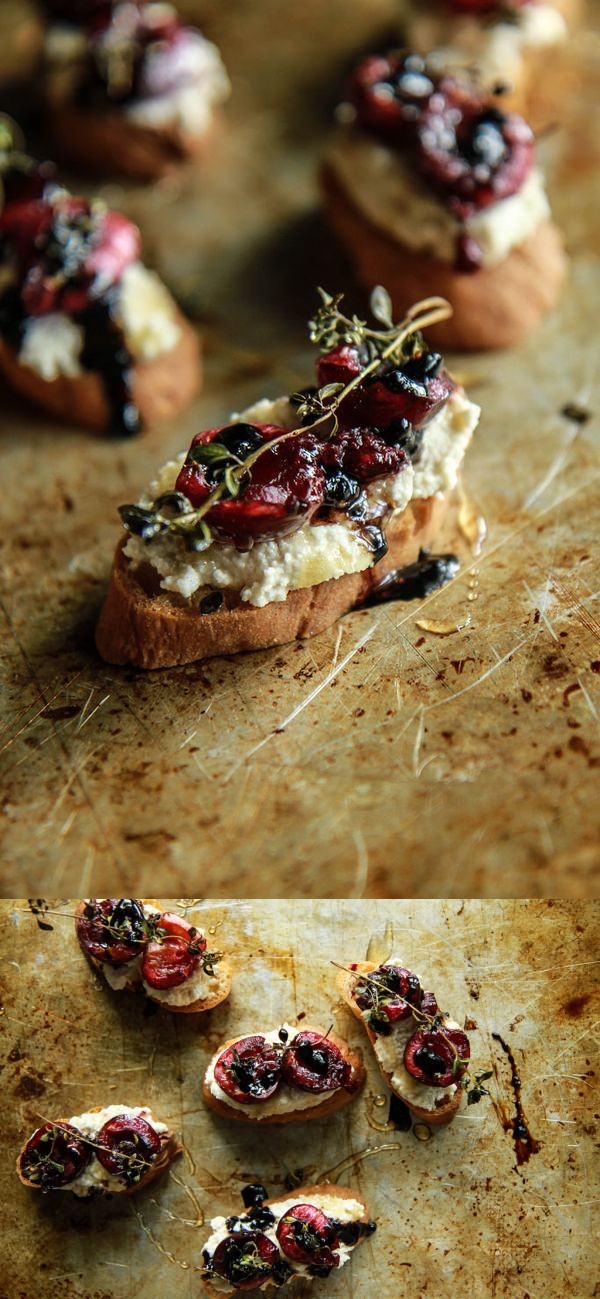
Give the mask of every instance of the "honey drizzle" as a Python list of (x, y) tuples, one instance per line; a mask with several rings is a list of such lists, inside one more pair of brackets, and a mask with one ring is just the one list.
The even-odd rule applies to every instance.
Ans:
[(394, 936), (393, 924), (389, 919), (386, 923), (384, 933), (382, 938), (380, 934), (374, 933), (370, 937), (367, 949), (366, 958), (367, 961), (372, 961), (378, 964), (383, 964), (391, 955)]
[(460, 501), (457, 521), (458, 527), (463, 536), (469, 544), (474, 555), (479, 555), (483, 544), (487, 536), (487, 525), (484, 516), (480, 513), (475, 505), (469, 498), (460, 485)]
[[(195, 1193), (189, 1185), (182, 1180), (170, 1169), (170, 1176), (176, 1184), (182, 1188), (192, 1203), (196, 1212), (196, 1220), (192, 1221), (181, 1218), (176, 1219), (187, 1225), (195, 1227), (203, 1226), (205, 1220), (204, 1213), (199, 1203)], [(176, 1215), (169, 1214), (170, 1217), (176, 1217)]]
[(381, 1108), (386, 1105), (386, 1100), (385, 1096), (371, 1094), (367, 1101), (366, 1108), (366, 1116), (369, 1126), (379, 1132), (388, 1132), (396, 1130), (396, 1125), (388, 1119), (385, 1123), (378, 1121), (372, 1111), (376, 1108)]
[(135, 1215), (139, 1222), (142, 1229), (159, 1253), (184, 1270), (190, 1270), (191, 1264), (183, 1260), (177, 1259), (171, 1252), (166, 1249), (156, 1237), (150, 1227), (144, 1221), (141, 1214), (130, 1199), (131, 1212)]
[(390, 1151), (394, 1151), (398, 1152), (400, 1149), (400, 1144), (396, 1142), (392, 1143), (387, 1142), (373, 1147), (368, 1147), (354, 1155), (348, 1157), (333, 1168), (319, 1175), (318, 1182), (320, 1184), (326, 1181), (335, 1182), (340, 1175), (347, 1170), (356, 1166), (364, 1160), (381, 1152)]

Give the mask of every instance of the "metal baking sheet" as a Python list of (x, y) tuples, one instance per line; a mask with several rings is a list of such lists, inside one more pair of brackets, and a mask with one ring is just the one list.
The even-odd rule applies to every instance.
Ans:
[[(300, 12), (278, 0), (226, 4), (187, 5), (221, 46), (234, 83), (233, 96), (204, 163), (178, 180), (144, 189), (106, 184), (104, 194), (140, 221), (148, 254), (196, 318), (205, 340), (206, 384), (202, 397), (181, 420), (132, 442), (110, 442), (51, 423), (6, 394), (0, 454), (2, 485), (2, 820), (0, 856), (6, 894), (38, 892), (51, 877), (54, 892), (105, 892), (115, 887), (151, 891), (159, 863), (163, 888), (183, 894), (201, 889), (214, 895), (594, 895), (598, 878), (598, 720), (600, 637), (597, 603), (598, 408), (592, 323), (598, 303), (598, 110), (594, 95), (600, 46), (590, 27), (573, 43), (579, 81), (571, 100), (556, 106), (560, 128), (540, 144), (556, 214), (566, 232), (572, 277), (559, 309), (527, 344), (511, 354), (457, 358), (455, 367), (484, 413), (465, 467), (464, 490), (488, 524), (488, 539), (479, 557), (456, 531), (439, 544), (458, 551), (463, 565), (459, 579), (427, 600), (354, 613), (311, 642), (152, 674), (108, 668), (95, 655), (91, 637), (119, 531), (117, 504), (134, 499), (160, 463), (189, 442), (190, 436), (261, 396), (299, 388), (313, 371), (305, 323), (315, 304), (314, 285), (352, 290), (352, 278), (319, 213), (315, 172), (345, 72), (359, 53), (385, 39), (397, 12), (393, 0), (305, 0)], [(445, 638), (419, 627), (420, 620), (451, 626), (470, 617), (466, 628)]]
[[(599, 1293), (594, 1223), (598, 1201), (598, 908), (594, 903), (554, 902), (251, 901), (201, 904), (201, 918), (235, 965), (231, 1000), (205, 1017), (149, 1014), (142, 998), (111, 992), (86, 963), (73, 934), (74, 903), (51, 901), (38, 922), (25, 901), (0, 904), (1, 979), (4, 986), (0, 1194), (2, 1202), (0, 1292), (1, 1299), (165, 1299), (195, 1299), (203, 1293), (198, 1270), (206, 1230), (199, 1221), (236, 1208), (243, 1183), (259, 1180), (277, 1195), (291, 1176), (313, 1182), (327, 1173), (364, 1194), (380, 1226), (343, 1271), (320, 1284), (294, 1283), (294, 1295), (363, 1299), (459, 1294), (466, 1299), (591, 1299)], [(489, 1098), (462, 1110), (449, 1128), (428, 1132), (377, 1130), (370, 1124), (387, 1122), (387, 1094), (360, 1025), (336, 997), (334, 961), (363, 960), (373, 938), (381, 955), (400, 954), (460, 1022), (469, 1017), (474, 1069), (493, 1069)], [(323, 1122), (262, 1129), (223, 1121), (204, 1108), (200, 1092), (203, 1070), (221, 1040), (301, 1015), (335, 1029), (365, 1051), (367, 1088), (348, 1108)], [(45, 1199), (21, 1186), (14, 1172), (14, 1155), (42, 1117), (68, 1117), (90, 1106), (119, 1102), (149, 1104), (181, 1134), (186, 1151), (168, 1174), (129, 1202), (116, 1198), (87, 1203), (59, 1193)], [(505, 1128), (515, 1114), (510, 1067), (493, 1031), (511, 1047), (521, 1079), (524, 1112), (540, 1151), (519, 1169), (512, 1136)]]

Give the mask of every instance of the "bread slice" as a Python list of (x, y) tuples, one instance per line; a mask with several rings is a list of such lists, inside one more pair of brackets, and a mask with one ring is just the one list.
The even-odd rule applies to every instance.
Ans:
[[(292, 1192), (287, 1192), (281, 1196), (264, 1201), (264, 1206), (277, 1210), (278, 1204), (289, 1201), (292, 1194), (297, 1204), (301, 1203), (316, 1195), (324, 1195), (341, 1200), (353, 1200), (363, 1206), (364, 1211), (359, 1221), (366, 1224), (370, 1221), (370, 1217), (366, 1202), (359, 1192), (350, 1188), (328, 1183), (300, 1186)], [(223, 1299), (224, 1294), (241, 1292), (236, 1290), (226, 1291), (216, 1287), (210, 1279), (203, 1276), (202, 1283), (209, 1299)], [(306, 1281), (305, 1276), (290, 1277), (291, 1283), (295, 1280)], [(361, 1236), (353, 1250), (359, 1247), (365, 1237)], [(263, 1293), (262, 1286), (256, 1293)], [(269, 1287), (268, 1294), (273, 1287)]]
[[(325, 1093), (322, 1101), (319, 1105), (306, 1108), (291, 1108), (285, 1112), (260, 1116), (260, 1105), (249, 1105), (247, 1111), (238, 1109), (214, 1096), (204, 1076), (202, 1087), (202, 1092), (205, 1103), (213, 1111), (223, 1117), (247, 1123), (263, 1124), (278, 1124), (323, 1118), (343, 1108), (352, 1101), (365, 1084), (366, 1074), (361, 1054), (352, 1048), (342, 1039), (330, 1030), (326, 1036), (340, 1051), (344, 1058), (351, 1067), (357, 1087), (352, 1093), (341, 1087), (332, 1092)], [(325, 1036), (325, 1031), (321, 1027), (303, 1024), (299, 1027), (299, 1031), (317, 1032)], [(240, 1039), (240, 1035), (223, 1043), (216, 1054), (220, 1054)], [(261, 1030), (251, 1030), (257, 1033)]]
[[(148, 1170), (140, 1180), (130, 1187), (123, 1186), (121, 1190), (100, 1191), (99, 1194), (124, 1194), (131, 1195), (136, 1194), (147, 1186), (159, 1176), (183, 1151), (184, 1147), (178, 1140), (172, 1130), (159, 1134), (161, 1144), (161, 1148)], [(22, 1184), (36, 1190), (41, 1188), (24, 1176), (21, 1170), (20, 1162), (28, 1143), (26, 1140), (17, 1158), (16, 1167), (17, 1173)], [(102, 1105), (89, 1108), (88, 1113), (98, 1113), (103, 1109)], [(69, 1125), (69, 1119), (62, 1118), (54, 1121), (57, 1125), (64, 1124)]]
[[(378, 1060), (380, 1071), (389, 1089), (403, 1101), (419, 1121), (435, 1126), (444, 1125), (452, 1120), (460, 1107), (462, 1095), (460, 1088), (440, 1104), (433, 1110), (416, 1105), (393, 1086), (392, 1074), (385, 1070)], [(346, 1003), (363, 1026), (373, 1046), (378, 1037), (365, 1021), (352, 993), (356, 981), (354, 974), (368, 974), (379, 966), (374, 962), (357, 963), (353, 972), (340, 971), (336, 979), (337, 986)]]
[(449, 504), (450, 494), (412, 500), (405, 510), (393, 516), (387, 528), (388, 553), (379, 562), (363, 572), (345, 575), (311, 587), (291, 591), (285, 599), (260, 608), (241, 601), (236, 594), (225, 590), (223, 606), (216, 613), (202, 614), (187, 602), (160, 589), (158, 577), (152, 568), (134, 571), (124, 553), (125, 540), (117, 547), (106, 600), (96, 629), (96, 644), (100, 654), (107, 662), (121, 665), (129, 663), (148, 669), (174, 666), (213, 656), (267, 648), (316, 635), (366, 599), (377, 582), (390, 571), (414, 563), (422, 548), (428, 548), (437, 536)]
[(160, 179), (179, 169), (183, 163), (199, 155), (207, 148), (214, 129), (213, 124), (206, 130), (196, 134), (185, 131), (178, 122), (149, 126), (131, 120), (126, 113), (113, 110), (102, 112), (85, 111), (70, 100), (50, 103), (49, 118), (56, 156), (63, 163), (93, 176), (122, 175), (144, 183)]
[(360, 283), (370, 291), (374, 284), (383, 284), (391, 295), (395, 317), (400, 318), (415, 300), (438, 294), (445, 297), (454, 309), (450, 318), (428, 328), (428, 340), (441, 349), (481, 351), (515, 346), (531, 333), (556, 303), (566, 277), (566, 262), (561, 235), (552, 221), (544, 221), (530, 238), (512, 250), (501, 263), (469, 273), (457, 272), (452, 265), (412, 250), (378, 227), (359, 210), (329, 164), (321, 172), (321, 183), (328, 221), (349, 255)]
[[(135, 992), (140, 988), (146, 997), (156, 1004), (173, 1013), (200, 1013), (214, 1008), (228, 998), (231, 986), (231, 970), (227, 962), (221, 961), (215, 966), (214, 986), (210, 996), (184, 1005), (171, 1004), (161, 999), (154, 997), (143, 985), (141, 977), (136, 977), (123, 986), (123, 990)], [(103, 974), (103, 962), (85, 952), (86, 956), (96, 971)], [(86, 905), (85, 900), (80, 900), (77, 905), (75, 913), (75, 922), (82, 915)], [(159, 903), (152, 899), (143, 899), (148, 905), (159, 909)]]
[[(143, 424), (148, 425), (173, 416), (189, 405), (199, 390), (201, 383), (201, 361), (199, 336), (192, 326), (178, 310), (174, 316), (180, 330), (179, 338), (173, 347), (149, 361), (137, 361), (132, 368), (132, 398), (139, 410)], [(98, 372), (85, 370), (77, 377), (60, 376), (51, 381), (45, 379), (34, 370), (20, 363), (16, 349), (0, 338), (0, 368), (13, 388), (24, 397), (57, 418), (102, 432), (110, 428), (110, 411), (101, 377)]]

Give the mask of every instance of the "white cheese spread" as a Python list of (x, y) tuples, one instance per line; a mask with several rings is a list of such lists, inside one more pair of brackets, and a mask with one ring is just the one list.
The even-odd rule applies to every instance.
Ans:
[[(299, 1194), (269, 1207), (277, 1219), (271, 1227), (260, 1229), (280, 1248), (277, 1240), (276, 1229), (279, 1222), (291, 1208), (301, 1203), (310, 1204), (319, 1209), (327, 1216), (339, 1222), (347, 1223), (359, 1221), (364, 1215), (364, 1206), (357, 1201), (323, 1193), (304, 1197)], [(203, 1249), (212, 1257), (218, 1245), (230, 1234), (225, 1217), (219, 1216), (211, 1221), (212, 1234)], [(306, 1265), (288, 1259), (280, 1249), (280, 1254), (293, 1269), (293, 1275), (313, 1280)], [(230, 1295), (235, 1289), (227, 1281), (211, 1274), (211, 1285), (221, 1293)], [(333, 1251), (339, 1258), (339, 1269), (347, 1263), (354, 1247), (340, 1243), (338, 1249)], [(270, 1289), (274, 1283), (268, 1281), (260, 1290)]]
[(29, 318), (25, 327), (18, 360), (20, 364), (34, 371), (47, 381), (53, 381), (61, 375), (70, 378), (78, 378), (81, 374), (80, 357), (84, 340), (83, 329), (68, 315), (58, 312), (53, 312), (46, 315)]
[[(199, 553), (187, 552), (182, 539), (160, 534), (148, 541), (130, 536), (124, 552), (132, 564), (150, 563), (161, 578), (161, 588), (188, 599), (204, 587), (237, 590), (242, 600), (258, 607), (286, 598), (289, 592), (368, 568), (372, 563), (372, 554), (348, 522), (315, 525), (308, 523), (290, 536), (261, 541), (245, 552), (225, 543), (215, 542)], [(405, 509), (413, 496), (429, 496), (449, 490), (456, 484), (457, 473), (481, 411), (458, 390), (425, 428), (419, 463), (376, 481), (366, 494), (375, 514), (378, 501), (395, 511)], [(293, 426), (294, 411), (286, 397), (272, 402), (264, 400), (231, 419)], [(159, 494), (174, 488), (184, 454), (165, 465), (139, 502), (147, 509)]]
[[(291, 1087), (282, 1081), (274, 1096), (267, 1100), (248, 1104), (241, 1103), (232, 1098), (220, 1087), (215, 1078), (215, 1066), (223, 1049), (215, 1053), (206, 1071), (205, 1082), (214, 1097), (228, 1106), (246, 1113), (258, 1122), (272, 1114), (283, 1114), (292, 1110), (303, 1110), (313, 1108), (321, 1104), (339, 1089), (327, 1092), (317, 1093), (306, 1092), (299, 1088)], [(281, 1026), (288, 1032), (288, 1039), (284, 1045), (279, 1037), (279, 1029), (259, 1034), (269, 1042), (283, 1046), (289, 1045), (302, 1030), (285, 1023)]]
[(450, 210), (418, 176), (399, 152), (353, 128), (340, 128), (335, 135), (328, 153), (329, 164), (352, 201), (374, 225), (415, 252), (424, 254), (440, 261), (454, 263), (458, 236), (466, 233), (476, 241), (481, 251), (483, 266), (490, 267), (504, 261), (513, 248), (522, 245), (551, 214), (541, 171), (533, 169), (518, 192), (476, 213), (464, 224), (459, 223)]
[(522, 60), (527, 51), (560, 45), (567, 38), (568, 30), (564, 16), (551, 3), (531, 3), (519, 10), (514, 21), (482, 21), (481, 15), (450, 13), (441, 7), (423, 5), (422, 0), (406, 0), (402, 24), (405, 43), (412, 50), (431, 57), (431, 65), (436, 68), (476, 68), (485, 83), (500, 82), (504, 84), (518, 81), (521, 74)]
[[(185, 48), (185, 61), (181, 65), (182, 84), (176, 89), (160, 95), (134, 101), (125, 107), (125, 116), (136, 124), (157, 129), (167, 127), (179, 129), (185, 134), (197, 136), (204, 133), (209, 126), (214, 108), (228, 97), (231, 86), (217, 47), (198, 33), (188, 30)], [(154, 56), (150, 51), (147, 57), (159, 59), (161, 55), (159, 46)]]
[[(95, 1112), (90, 1112), (71, 1117), (68, 1122), (90, 1140), (95, 1141), (103, 1125), (115, 1116), (141, 1117), (159, 1134), (167, 1132), (167, 1125), (155, 1119), (148, 1107), (131, 1107), (113, 1104)], [(81, 1197), (86, 1197), (96, 1192), (107, 1193), (122, 1191), (126, 1185), (125, 1180), (108, 1172), (93, 1153), (89, 1164), (76, 1178), (60, 1189), (66, 1191), (70, 1191)]]
[[(393, 1089), (406, 1101), (427, 1110), (433, 1110), (453, 1096), (457, 1089), (455, 1085), (440, 1088), (421, 1083), (409, 1074), (404, 1064), (404, 1052), (407, 1042), (416, 1032), (418, 1027), (412, 1017), (396, 1021), (389, 1036), (377, 1035), (373, 1047), (379, 1063), (387, 1073), (391, 1075)], [(392, 957), (384, 964), (406, 968), (403, 959)], [(459, 1024), (444, 1016), (444, 1027), (459, 1029)]]

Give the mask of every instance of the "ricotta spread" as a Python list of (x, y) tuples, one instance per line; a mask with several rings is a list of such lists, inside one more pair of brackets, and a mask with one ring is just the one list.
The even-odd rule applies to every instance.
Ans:
[[(126, 543), (125, 554), (134, 566), (148, 562), (161, 577), (160, 587), (188, 599), (205, 588), (237, 590), (242, 600), (259, 607), (285, 599), (289, 592), (371, 567), (373, 555), (348, 522), (329, 524), (306, 524), (289, 537), (273, 538), (256, 543), (248, 552), (239, 551), (232, 545), (216, 542), (197, 554), (186, 550), (183, 540), (170, 535), (158, 535), (148, 541), (131, 536)], [(457, 390), (425, 429), (419, 461), (414, 468), (409, 465), (398, 474), (379, 479), (369, 490), (366, 497), (377, 515), (377, 504), (384, 503), (395, 512), (406, 508), (413, 496), (428, 496), (448, 491), (456, 484), (458, 471), (481, 411)], [(265, 400), (232, 417), (232, 422), (240, 421), (274, 423), (293, 428), (296, 414), (286, 397), (273, 401)], [(176, 460), (166, 463), (138, 504), (148, 508), (159, 495), (174, 488), (184, 453)]]
[(372, 223), (414, 251), (451, 264), (455, 261), (457, 238), (464, 233), (474, 238), (481, 251), (483, 266), (496, 266), (505, 259), (513, 248), (523, 244), (550, 215), (542, 174), (538, 169), (533, 169), (518, 192), (476, 213), (464, 223), (460, 223), (447, 207), (415, 172), (399, 152), (355, 129), (340, 128), (335, 135), (328, 154), (328, 162), (352, 201)]
[(406, 0), (402, 25), (406, 45), (418, 53), (430, 56), (433, 67), (476, 68), (482, 78), (489, 83), (518, 81), (521, 74), (523, 56), (529, 51), (559, 45), (567, 38), (568, 30), (564, 16), (550, 3), (531, 3), (519, 10), (514, 21), (499, 21), (483, 22), (478, 15), (451, 13), (423, 5), (421, 0)]
[[(167, 1125), (156, 1120), (148, 1107), (130, 1107), (122, 1105), (110, 1105), (96, 1112), (90, 1112), (71, 1117), (67, 1122), (78, 1129), (86, 1138), (95, 1141), (99, 1132), (106, 1122), (119, 1115), (126, 1115), (130, 1117), (142, 1117), (159, 1134), (167, 1132)], [(108, 1172), (93, 1153), (90, 1163), (74, 1180), (59, 1189), (72, 1192), (81, 1197), (86, 1197), (96, 1192), (107, 1193), (122, 1191), (126, 1185), (125, 1180)]]
[[(182, 84), (175, 90), (148, 98), (136, 100), (126, 105), (124, 112), (128, 119), (136, 124), (153, 128), (174, 127), (187, 135), (202, 135), (209, 126), (214, 108), (228, 97), (231, 86), (217, 47), (198, 33), (188, 31), (185, 49), (185, 61), (181, 67)], [(160, 59), (160, 51), (155, 57)]]
[[(407, 1042), (418, 1029), (412, 1017), (396, 1022), (389, 1036), (377, 1035), (373, 1048), (380, 1064), (385, 1071), (391, 1075), (393, 1089), (399, 1093), (404, 1100), (419, 1107), (433, 1111), (457, 1091), (456, 1085), (440, 1088), (421, 1083), (410, 1075), (404, 1064), (403, 1056)], [(404, 967), (404, 962), (399, 958), (392, 957), (384, 964), (395, 966)], [(459, 1028), (458, 1024), (444, 1016), (444, 1025), (448, 1028)]]
[[(135, 262), (126, 268), (121, 278), (115, 317), (123, 330), (126, 346), (136, 361), (149, 362), (174, 348), (180, 336), (180, 328), (176, 318), (177, 310), (171, 295), (156, 273), (148, 269), (140, 262)], [(19, 354), (19, 362), (38, 373), (44, 380), (51, 381), (61, 376), (77, 378), (83, 373), (80, 358), (84, 342), (84, 332), (82, 326), (66, 313), (53, 312), (46, 315), (28, 318)]]
[[(258, 1122), (272, 1114), (281, 1114), (294, 1110), (310, 1109), (322, 1104), (324, 1100), (333, 1095), (339, 1088), (329, 1092), (316, 1093), (306, 1092), (299, 1088), (289, 1086), (283, 1081), (274, 1096), (264, 1101), (246, 1104), (237, 1101), (228, 1096), (216, 1081), (214, 1072), (217, 1061), (222, 1053), (222, 1049), (215, 1053), (206, 1071), (205, 1082), (214, 1097), (228, 1106), (246, 1113)], [(285, 1044), (280, 1043), (279, 1029), (259, 1034), (270, 1043), (288, 1046), (302, 1030), (285, 1023), (281, 1026), (288, 1032), (288, 1038)]]
[[(347, 1223), (359, 1221), (364, 1215), (364, 1206), (357, 1201), (323, 1193), (304, 1197), (299, 1194), (269, 1207), (277, 1219), (270, 1227), (260, 1229), (279, 1247), (276, 1234), (277, 1223), (292, 1208), (300, 1203), (310, 1204), (319, 1209), (327, 1216), (339, 1222)], [(203, 1249), (212, 1257), (218, 1245), (230, 1234), (225, 1217), (219, 1216), (211, 1221), (212, 1234)], [(312, 1280), (308, 1267), (298, 1262), (294, 1262), (285, 1256), (280, 1248), (280, 1254), (293, 1269), (293, 1274)], [(210, 1283), (217, 1290), (225, 1294), (234, 1293), (234, 1287), (224, 1279), (212, 1274)], [(340, 1268), (348, 1262), (354, 1246), (349, 1246), (342, 1243), (332, 1252), (338, 1255)], [(274, 1283), (269, 1281), (260, 1290), (270, 1288)]]

